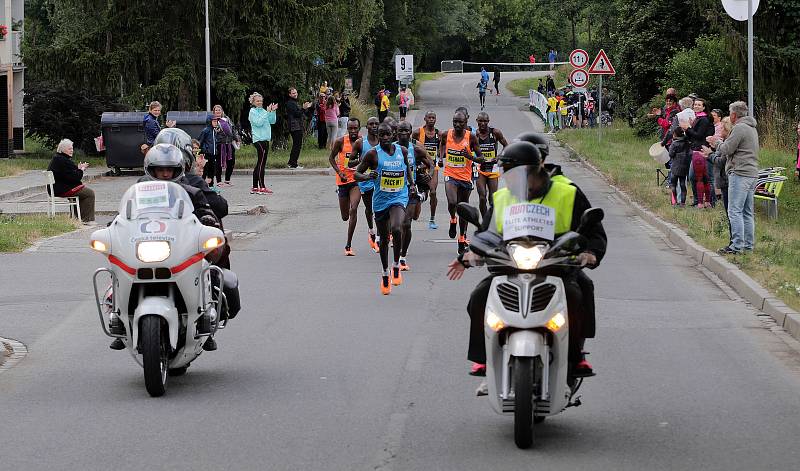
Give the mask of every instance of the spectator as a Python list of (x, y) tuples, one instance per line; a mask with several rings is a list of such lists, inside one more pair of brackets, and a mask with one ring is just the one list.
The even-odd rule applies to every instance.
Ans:
[(589, 123), (590, 128), (594, 128), (596, 125), (596, 114), (595, 97), (590, 96), (586, 104), (586, 116), (588, 117)]
[(330, 150), (337, 138), (338, 131), (339, 108), (335, 97), (332, 95), (328, 95), (325, 104), (325, 122), (327, 134), (327, 141), (326, 148)]
[(550, 129), (549, 133), (554, 133), (557, 129), (556, 121), (558, 120), (557, 113), (558, 99), (554, 95), (550, 94), (547, 100), (548, 105), (547, 112), (547, 122)]
[(568, 125), (567, 121), (568, 115), (568, 106), (566, 98), (563, 94), (560, 94), (558, 98), (559, 98), (560, 125), (560, 129), (565, 129)]
[(265, 109), (263, 106), (263, 97), (258, 93), (254, 93), (250, 96), (249, 101), (252, 106), (248, 117), (252, 127), (253, 143), (257, 152), (257, 161), (253, 171), (253, 184), (250, 194), (273, 194), (273, 191), (265, 185), (265, 171), (271, 138), (271, 127), (276, 121), (276, 111), (278, 107), (277, 103), (272, 103)]
[(287, 166), (290, 168), (300, 168), (298, 164), (299, 158), (303, 143), (305, 130), (305, 118), (313, 111), (310, 102), (304, 102), (301, 107), (298, 102), (298, 93), (296, 88), (292, 87), (288, 91), (288, 98), (286, 104), (288, 126), (292, 141), (292, 145)]
[(666, 134), (662, 140), (662, 145), (668, 148), (672, 138), (675, 128), (679, 127), (679, 122), (678, 113), (684, 110), (689, 109), (693, 106), (694, 100), (688, 97), (685, 97), (678, 100), (677, 109), (673, 108), (673, 110), (669, 115), (669, 123), (668, 134)]
[(389, 90), (384, 89), (379, 110), (379, 121), (382, 122), (387, 116), (390, 109), (390, 102), (389, 98), (390, 94), (391, 94)]
[(723, 125), (722, 120), (723, 118), (721, 110), (717, 109), (713, 109), (711, 113), (712, 122), (714, 126), (714, 135), (717, 139), (721, 139), (722, 135)]
[[(693, 100), (692, 109), (695, 114), (695, 119), (690, 122), (683, 122), (678, 124), (684, 129), (687, 140), (691, 143), (692, 150), (698, 151), (707, 143), (706, 138), (710, 136), (714, 135), (714, 126), (707, 116), (705, 106), (705, 100), (701, 98), (697, 98)], [(693, 195), (693, 205), (698, 206), (700, 202), (698, 198), (698, 192), (696, 186), (697, 181), (695, 177), (694, 170), (694, 164), (690, 169), (688, 179), (692, 189)]]
[(541, 77), (538, 81), (537, 91), (541, 94), (546, 96), (546, 92), (545, 87), (543, 83)]
[(205, 166), (207, 162), (206, 161), (204, 154), (201, 153), (201, 147), (199, 141), (196, 139), (192, 139), (192, 150), (195, 157), (193, 172), (197, 175), (203, 175)]
[(495, 69), (493, 75), (493, 80), (495, 91), (498, 96), (500, 95), (499, 88), (500, 77), (500, 73), (499, 69)]
[(710, 174), (706, 160), (706, 156), (700, 151), (692, 151), (692, 168), (695, 181), (695, 189), (698, 208), (711, 208), (711, 190), (712, 184)]
[(555, 93), (556, 88), (554, 82), (553, 78), (552, 76), (548, 76), (546, 80), (546, 90), (548, 94)]
[(534, 55), (532, 53), (529, 57), (529, 62), (530, 64), (534, 64), (536, 63), (536, 59)]
[(407, 114), (410, 104), (410, 98), (405, 86), (404, 88), (403, 86), (398, 94), (397, 101), (399, 109), (399, 115), (400, 121), (405, 121)]
[[(672, 192), (672, 206), (679, 204), (680, 207), (684, 207), (687, 193), (686, 188), (686, 181), (691, 161), (691, 147), (689, 143), (685, 138), (685, 134), (682, 128), (678, 127), (673, 132), (673, 137), (669, 148), (670, 166), (670, 178), (669, 185)], [(680, 185), (680, 195), (676, 190)]]
[(550, 70), (554, 70), (554, 64), (556, 60), (557, 54), (555, 50), (551, 49), (549, 52), (548, 56), (548, 60), (550, 64)]
[(795, 172), (795, 176), (799, 178), (800, 180), (800, 122), (798, 122), (796, 130), (798, 138), (797, 151), (797, 159)]
[(326, 105), (327, 95), (320, 93), (317, 100), (315, 108), (318, 148), (321, 149), (326, 148), (328, 138), (327, 134), (326, 119), (326, 112), (327, 108)]
[[(717, 146), (718, 154), (726, 159), (726, 173), (729, 181), (728, 192), (728, 214), (731, 226), (732, 244), (719, 250), (721, 254), (735, 254), (753, 250), (755, 225), (753, 204), (754, 200), (753, 196), (758, 175), (759, 145), (756, 120), (750, 114), (746, 103), (738, 101), (729, 105), (730, 117), (733, 128), (728, 138)], [(712, 136), (710, 140), (714, 143), (718, 141)]]
[(380, 111), (383, 98), (385, 91), (385, 87), (382, 86), (376, 95), (374, 101), (375, 107), (376, 105), (376, 113), (379, 117), (380, 115)]
[(86, 225), (91, 226), (95, 225), (95, 192), (81, 183), (84, 172), (90, 165), (85, 162), (75, 163), (72, 159), (74, 151), (73, 141), (63, 138), (59, 143), (55, 153), (48, 166), (48, 170), (53, 172), (54, 179), (53, 190), (54, 196), (61, 197), (77, 197), (80, 209), (82, 222)]
[(200, 134), (198, 138), (201, 147), (201, 151), (207, 160), (207, 164), (204, 169), (203, 177), (209, 186), (213, 187), (215, 183), (215, 177), (218, 184), (222, 181), (221, 172), (221, 164), (219, 156), (219, 147), (218, 142), (223, 133), (219, 123), (219, 119), (210, 114), (207, 118), (207, 125)]
[(338, 137), (342, 137), (343, 135), (347, 133), (346, 127), (349, 120), (350, 110), (351, 112), (351, 106), (348, 92), (344, 91), (341, 96), (336, 96), (339, 103)]
[[(724, 205), (725, 213), (727, 219), (728, 201), (728, 178), (725, 171), (726, 163), (726, 158), (720, 155), (707, 146), (704, 146), (701, 151), (707, 156), (712, 163), (712, 167), (714, 175), (715, 188), (714, 190), (717, 198), (721, 197)], [(722, 128), (721, 136), (718, 138), (715, 136), (707, 138), (707, 141), (716, 141), (718, 143), (727, 139), (733, 126), (729, 117), (725, 117), (721, 120)], [(728, 220), (729, 226), (729, 245), (732, 245), (732, 238), (730, 224), (730, 220)]]
[(323, 81), (320, 87), (319, 88), (319, 93), (324, 95), (328, 95), (329, 93), (328, 81)]
[[(662, 141), (671, 132), (670, 130), (671, 124), (675, 116), (680, 110), (677, 98), (674, 94), (668, 94), (665, 99), (665, 104), (657, 121), (659, 126), (661, 129), (661, 135)], [(668, 147), (669, 143), (668, 141), (664, 147)]]
[[(152, 101), (148, 106), (148, 112), (143, 119), (143, 125), (145, 137), (145, 142), (140, 147), (142, 154), (146, 154), (150, 147), (152, 147), (154, 141), (161, 129), (161, 125), (159, 123), (159, 119), (162, 109), (162, 105), (157, 101)], [(174, 127), (176, 123), (174, 120), (166, 121), (166, 127)]]
[(224, 172), (224, 181), (218, 185), (222, 186), (231, 186), (231, 178), (235, 164), (235, 149), (233, 144), (241, 142), (235, 133), (233, 124), (225, 114), (221, 105), (215, 105), (212, 110), (213, 116), (219, 120), (219, 126), (221, 131), (218, 136), (217, 142), (218, 150), (217, 154), (219, 157), (220, 173)]

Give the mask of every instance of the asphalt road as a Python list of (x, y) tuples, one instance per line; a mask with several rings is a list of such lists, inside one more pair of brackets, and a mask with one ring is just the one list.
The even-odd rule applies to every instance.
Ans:
[[(154, 400), (145, 393), (141, 371), (126, 352), (112, 352), (100, 330), (92, 301), (90, 275), (102, 259), (85, 249), (86, 232), (54, 241), (38, 252), (1, 256), (0, 335), (25, 342), (31, 353), (13, 369), (0, 373), (0, 466), (4, 471), (49, 469), (424, 470), (538, 469), (549, 470), (797, 469), (800, 428), (800, 358), (795, 343), (770, 330), (772, 325), (725, 287), (721, 287), (621, 203), (606, 184), (555, 149), (551, 160), (564, 162), (565, 173), (577, 182), (595, 205), (605, 208), (610, 244), (605, 263), (591, 274), (596, 284), (599, 322), (598, 337), (587, 344), (598, 376), (587, 381), (582, 392), (583, 406), (549, 419), (538, 429), (535, 448), (523, 451), (514, 447), (512, 418), (494, 414), (485, 400), (473, 395), (479, 381), (468, 375), (466, 297), (484, 272), (475, 268), (457, 283), (446, 280), (445, 267), (455, 254), (455, 243), (446, 242), (446, 206), (440, 203), (438, 232), (417, 223), (406, 282), (386, 298), (378, 293), (379, 260), (367, 247), (365, 223), (360, 221), (354, 245), (358, 257), (343, 258), (345, 226), (339, 218), (332, 177), (306, 176), (279, 180), (267, 215), (231, 217), (226, 226), (244, 235), (234, 244), (233, 265), (241, 278), (244, 310), (218, 338), (220, 350), (202, 355), (183, 377), (171, 378), (166, 396)], [(425, 106), (438, 112), (440, 128), (447, 128), (454, 108), (465, 103), (477, 115), (476, 73), (426, 83), (420, 91)], [(520, 98), (487, 96), (492, 123), (511, 137), (534, 126)]]

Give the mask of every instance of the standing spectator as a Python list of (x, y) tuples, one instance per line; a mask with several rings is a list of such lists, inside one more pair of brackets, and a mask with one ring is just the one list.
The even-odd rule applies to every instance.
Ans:
[(720, 140), (722, 136), (723, 126), (722, 120), (723, 118), (721, 110), (717, 109), (713, 109), (711, 113), (712, 122), (714, 126), (714, 135)]
[(556, 51), (552, 48), (549, 52), (548, 56), (548, 60), (550, 64), (550, 70), (553, 70), (555, 61), (556, 61), (557, 55)]
[[(686, 180), (691, 162), (691, 145), (686, 141), (684, 132), (682, 128), (678, 127), (673, 132), (673, 138), (669, 147), (670, 167), (670, 179), (669, 184), (672, 194), (672, 206), (678, 205), (684, 208), (687, 193), (686, 188)], [(680, 185), (680, 194), (676, 191)]]
[(548, 105), (547, 112), (547, 122), (550, 129), (549, 133), (554, 133), (557, 129), (556, 121), (558, 120), (557, 113), (558, 99), (554, 95), (551, 94), (547, 100)]
[(212, 116), (218, 119), (220, 131), (217, 142), (219, 160), (221, 173), (224, 172), (225, 180), (218, 186), (231, 186), (230, 180), (235, 166), (235, 155), (234, 142), (239, 142), (235, 134), (233, 124), (227, 116), (225, 116), (224, 111), (221, 105), (215, 105), (212, 110)]
[(343, 135), (347, 133), (347, 123), (349, 119), (351, 108), (349, 97), (349, 93), (346, 91), (344, 91), (341, 96), (336, 98), (339, 100), (339, 106), (338, 137), (342, 137)]
[[(672, 109), (668, 116), (668, 133), (665, 134), (662, 140), (662, 145), (668, 148), (675, 128), (679, 127), (679, 122), (678, 113), (693, 106), (694, 100), (688, 97), (685, 97), (678, 100), (677, 107)], [(661, 125), (663, 130), (663, 125), (659, 119)]]
[(325, 123), (327, 134), (327, 140), (326, 147), (328, 150), (332, 149), (333, 145), (337, 138), (338, 131), (339, 108), (335, 97), (332, 95), (328, 95), (325, 104)]
[(296, 88), (293, 87), (288, 90), (289, 97), (286, 103), (287, 117), (289, 130), (292, 140), (292, 145), (287, 166), (290, 168), (301, 168), (298, 164), (299, 158), (303, 143), (305, 130), (305, 119), (311, 110), (311, 102), (304, 102), (301, 107), (298, 102), (298, 93)]
[[(726, 164), (726, 158), (722, 156), (716, 151), (712, 151), (711, 147), (705, 146), (702, 149), (703, 154), (707, 156), (712, 163), (715, 185), (715, 194), (722, 198), (726, 216), (727, 219), (728, 203), (728, 178), (725, 170)], [(721, 138), (711, 137), (706, 139), (710, 142), (716, 142), (718, 144), (728, 138), (733, 126), (729, 117), (725, 117), (721, 120), (722, 126)], [(728, 218), (729, 230), (729, 246), (732, 245), (732, 233), (730, 225), (730, 221)]]
[(400, 121), (405, 121), (410, 104), (410, 97), (406, 89), (406, 87), (402, 87), (398, 94), (397, 101), (399, 109), (399, 113)]
[(530, 64), (534, 64), (536, 63), (536, 59), (533, 53), (529, 57), (529, 62)]
[(692, 151), (692, 166), (695, 183), (694, 182), (697, 204), (697, 208), (711, 208), (712, 183), (709, 168), (706, 160), (706, 156), (700, 151)]
[(588, 117), (589, 123), (590, 128), (594, 128), (597, 122), (596, 117), (596, 105), (595, 98), (590, 95), (587, 101), (586, 106), (586, 116)]
[(568, 126), (567, 122), (568, 112), (568, 106), (566, 98), (563, 94), (559, 93), (558, 98), (559, 102), (558, 103), (558, 108), (560, 120), (560, 128), (564, 129)]
[(546, 96), (546, 90), (541, 78), (537, 80), (539, 81), (538, 82), (537, 91), (541, 94)]
[(500, 95), (499, 88), (500, 77), (500, 73), (499, 69), (495, 69), (493, 73), (493, 80), (495, 91), (498, 96)]
[[(740, 100), (729, 105), (730, 119), (733, 127), (728, 139), (719, 144), (717, 148), (719, 155), (726, 158), (726, 172), (729, 180), (728, 195), (728, 215), (730, 220), (732, 236), (732, 244), (719, 250), (722, 254), (734, 254), (753, 250), (755, 225), (753, 204), (754, 200), (753, 196), (758, 175), (759, 145), (756, 120), (749, 114), (748, 105)], [(712, 143), (717, 141), (711, 137)]]
[(87, 187), (81, 182), (84, 172), (90, 165), (84, 161), (76, 165), (72, 159), (74, 151), (74, 146), (72, 141), (68, 139), (62, 139), (57, 146), (56, 152), (48, 166), (48, 170), (53, 172), (55, 182), (53, 186), (54, 197), (78, 197), (82, 223), (91, 226), (95, 225), (95, 194), (93, 190)]
[(375, 97), (374, 103), (376, 107), (376, 113), (379, 117), (379, 121), (380, 119), (380, 113), (383, 100), (385, 92), (385, 87), (383, 86), (382, 85)]
[[(702, 98), (697, 98), (693, 100), (692, 108), (695, 114), (694, 121), (678, 123), (683, 128), (687, 138), (691, 145), (693, 151), (700, 151), (703, 145), (706, 145), (706, 138), (715, 134), (713, 124), (709, 119), (706, 113), (705, 102)], [(693, 205), (697, 207), (700, 202), (698, 196), (698, 192), (694, 170), (694, 165), (690, 168), (689, 177), (689, 181), (693, 194)]]
[(210, 114), (207, 118), (207, 125), (200, 134), (198, 138), (201, 148), (201, 152), (206, 158), (207, 164), (204, 168), (203, 178), (210, 187), (214, 187), (215, 183), (215, 177), (217, 183), (221, 182), (221, 165), (218, 153), (219, 149), (218, 142), (221, 132), (219, 124), (219, 119), (215, 118)]
[(329, 91), (328, 82), (324, 80), (319, 88), (319, 93), (324, 95), (328, 95)]
[(800, 122), (798, 122), (796, 130), (798, 138), (797, 151), (797, 159), (796, 164), (795, 175), (799, 180), (800, 178)]
[(546, 80), (546, 90), (548, 94), (555, 93), (556, 87), (552, 76), (548, 76)]
[(318, 148), (321, 149), (326, 148), (327, 140), (328, 140), (326, 122), (326, 113), (327, 107), (326, 105), (327, 95), (320, 93), (317, 100), (315, 108)]
[[(659, 126), (661, 129), (661, 135), (662, 143), (664, 138), (669, 136), (671, 124), (676, 114), (680, 111), (677, 96), (673, 94), (668, 94), (665, 99), (665, 104), (657, 121)], [(670, 141), (667, 141), (663, 147), (668, 147)]]
[(382, 122), (387, 116), (390, 109), (390, 102), (389, 98), (390, 94), (391, 94), (389, 90), (384, 89), (379, 110), (379, 121)]
[[(143, 119), (143, 125), (145, 137), (145, 142), (140, 147), (142, 154), (146, 154), (149, 148), (153, 146), (154, 141), (161, 129), (159, 122), (159, 116), (161, 115), (162, 105), (157, 101), (152, 101), (148, 106), (148, 112)], [(166, 127), (174, 127), (176, 123), (174, 120), (166, 121)]]
[(263, 108), (263, 97), (258, 93), (254, 93), (250, 96), (249, 101), (252, 106), (248, 118), (251, 124), (252, 128), (253, 143), (257, 152), (257, 161), (253, 173), (253, 184), (250, 194), (273, 194), (273, 191), (265, 185), (265, 171), (271, 138), (271, 125), (276, 123), (276, 111), (279, 106), (275, 103), (271, 103), (267, 108)]

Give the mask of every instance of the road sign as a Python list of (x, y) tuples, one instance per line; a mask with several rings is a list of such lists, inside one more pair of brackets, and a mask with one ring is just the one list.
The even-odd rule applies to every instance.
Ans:
[(572, 66), (576, 68), (585, 68), (589, 62), (589, 58), (588, 54), (585, 50), (581, 49), (576, 49), (571, 52), (569, 57), (569, 61)]
[(401, 80), (401, 78), (411, 77), (413, 81), (413, 55), (396, 55), (395, 58), (395, 64), (396, 80)]
[(589, 74), (602, 75), (615, 75), (615, 70), (608, 57), (602, 48), (592, 63), (588, 71)]
[[(747, 21), (749, 17), (748, 12), (748, 0), (722, 0), (723, 7), (728, 15), (735, 20), (740, 21)], [(752, 0), (750, 8), (753, 15), (755, 14), (760, 4), (759, 0)]]
[(586, 70), (582, 69), (574, 69), (570, 74), (569, 79), (570, 83), (575, 87), (583, 87), (588, 84), (589, 76)]

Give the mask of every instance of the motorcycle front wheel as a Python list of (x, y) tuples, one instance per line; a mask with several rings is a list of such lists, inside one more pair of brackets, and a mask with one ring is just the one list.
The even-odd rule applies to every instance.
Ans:
[(528, 357), (514, 357), (512, 369), (512, 379), (515, 396), (514, 419), (514, 434), (515, 442), (518, 448), (525, 449), (531, 447), (533, 440), (533, 359)]
[(146, 390), (153, 397), (160, 397), (165, 393), (168, 373), (169, 353), (169, 342), (165, 335), (167, 331), (164, 327), (162, 318), (154, 315), (142, 317), (140, 329), (140, 352), (142, 356)]

